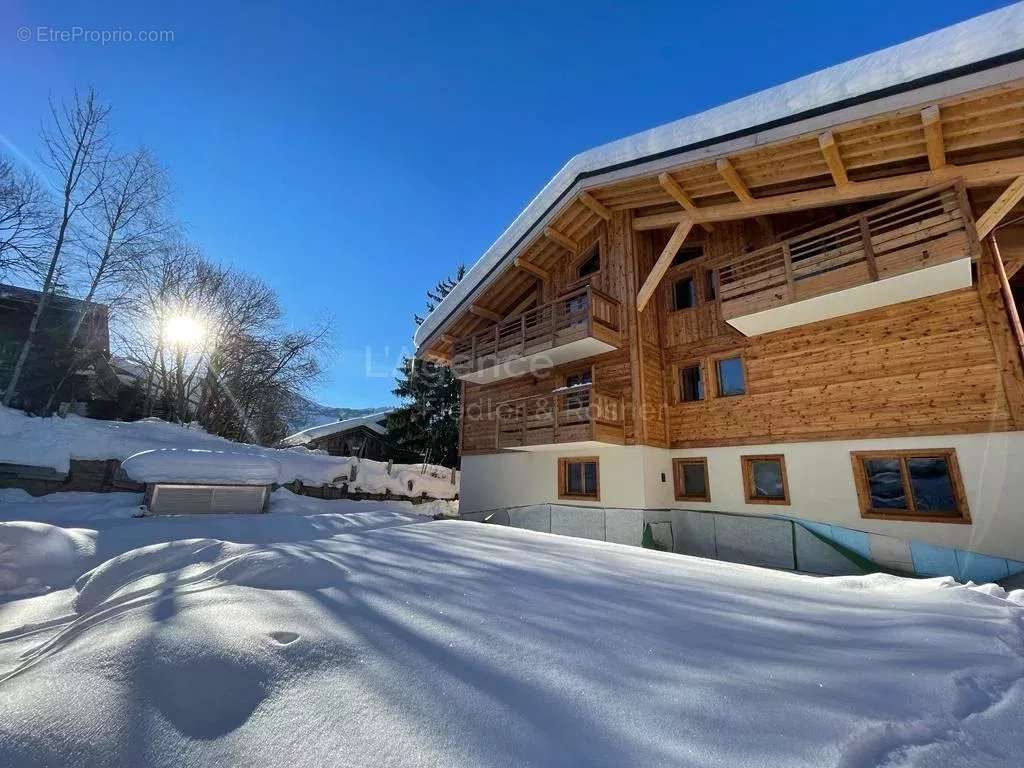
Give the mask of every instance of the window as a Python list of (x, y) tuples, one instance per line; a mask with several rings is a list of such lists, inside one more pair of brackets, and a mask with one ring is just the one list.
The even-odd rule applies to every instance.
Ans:
[(716, 270), (707, 270), (704, 272), (705, 280), (705, 287), (704, 300), (707, 302), (715, 301), (717, 297), (717, 274)]
[(704, 254), (704, 250), (702, 245), (683, 245), (678, 250), (670, 266), (676, 266), (701, 258)]
[(675, 499), (682, 501), (710, 501), (707, 459), (704, 457), (673, 459), (673, 472)]
[(746, 393), (745, 377), (742, 359), (738, 357), (731, 357), (718, 360), (716, 364), (718, 389), (717, 394), (722, 397), (742, 395)]
[(596, 501), (600, 499), (599, 478), (599, 459), (595, 457), (573, 457), (571, 458), (560, 458), (558, 468), (559, 498)]
[(577, 278), (581, 279), (599, 271), (601, 267), (600, 262), (600, 254), (599, 245), (595, 243), (590, 250), (586, 252), (579, 263), (577, 270)]
[(700, 401), (704, 399), (704, 388), (702, 372), (702, 367), (699, 363), (682, 367), (679, 370), (679, 392), (680, 402), (687, 402)]
[(851, 456), (862, 517), (904, 520), (951, 522), (970, 522), (969, 512), (954, 449), (884, 451), (882, 452), (852, 452)]
[(694, 281), (692, 277), (686, 277), (675, 281), (673, 289), (673, 309), (678, 310), (691, 308), (696, 305), (696, 297)]
[(784, 457), (780, 455), (764, 455), (762, 456), (741, 456), (741, 462), (745, 487), (745, 495), (747, 503), (755, 503), (789, 505), (789, 499)]

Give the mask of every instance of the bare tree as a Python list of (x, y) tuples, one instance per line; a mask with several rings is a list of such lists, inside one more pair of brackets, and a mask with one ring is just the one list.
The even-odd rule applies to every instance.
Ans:
[(113, 289), (122, 292), (130, 287), (136, 277), (146, 269), (147, 261), (170, 228), (160, 209), (167, 190), (163, 172), (147, 150), (140, 149), (130, 154), (110, 161), (96, 195), (96, 202), (89, 217), (93, 230), (85, 245), (80, 249), (82, 269), (88, 280), (88, 286), (66, 343), (66, 371), (53, 385), (44, 412), (49, 412), (60, 389), (72, 373), (84, 362), (75, 347), (92, 302), (101, 291)]
[(19, 173), (10, 158), (0, 156), (0, 279), (11, 273), (26, 275), (34, 272), (38, 266), (38, 258), (45, 241), (48, 224), (46, 199), (37, 179), (28, 172)]
[(43, 281), (41, 294), (3, 399), (3, 405), (9, 406), (15, 395), (26, 361), (30, 355), (42, 315), (53, 292), (65, 246), (72, 226), (81, 212), (92, 204), (104, 181), (105, 169), (108, 163), (107, 144), (107, 121), (110, 108), (100, 104), (94, 91), (90, 90), (83, 99), (77, 92), (72, 103), (59, 106), (51, 102), (52, 127), (42, 132), (45, 149), (44, 162), (56, 175), (60, 183), (59, 211), (56, 217), (53, 245)]

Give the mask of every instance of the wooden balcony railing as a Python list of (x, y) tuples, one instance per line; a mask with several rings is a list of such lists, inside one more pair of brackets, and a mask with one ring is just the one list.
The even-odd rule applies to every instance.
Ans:
[(453, 346), (452, 368), (457, 376), (482, 370), (591, 336), (604, 340), (611, 339), (617, 347), (621, 328), (620, 302), (593, 288), (585, 286), (562, 296), (556, 300), (502, 320), (489, 330), (456, 340)]
[(758, 250), (727, 259), (718, 266), (723, 318), (730, 319), (948, 262), (977, 252), (977, 239), (962, 183), (951, 183), (918, 192)]
[(547, 394), (512, 400), (500, 404), (497, 409), (496, 444), (497, 448), (507, 448), (577, 442), (594, 440), (619, 444), (623, 442), (624, 413), (622, 396), (598, 389), (588, 384)]

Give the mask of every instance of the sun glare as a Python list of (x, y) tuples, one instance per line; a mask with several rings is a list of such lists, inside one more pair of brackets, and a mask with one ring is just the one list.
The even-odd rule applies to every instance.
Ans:
[(173, 344), (185, 347), (193, 345), (202, 338), (204, 331), (202, 324), (194, 318), (186, 315), (178, 315), (169, 319), (165, 327), (166, 338)]

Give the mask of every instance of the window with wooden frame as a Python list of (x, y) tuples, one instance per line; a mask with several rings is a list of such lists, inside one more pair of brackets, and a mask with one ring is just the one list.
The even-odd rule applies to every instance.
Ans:
[(595, 242), (583, 255), (577, 263), (576, 270), (576, 280), (583, 279), (599, 272), (601, 268), (600, 248), (599, 242)]
[(787, 505), (790, 503), (784, 456), (780, 454), (774, 455), (760, 455), (740, 456), (745, 490), (746, 503)]
[(737, 396), (746, 394), (745, 372), (742, 357), (738, 356), (732, 356), (715, 360), (716, 382), (716, 396), (721, 397)]
[(558, 461), (558, 495), (559, 499), (596, 501), (600, 500), (599, 470), (599, 457), (561, 457)]
[(679, 501), (696, 501), (707, 502), (711, 500), (708, 471), (707, 457), (687, 457), (673, 459), (673, 475), (675, 499)]
[(861, 515), (865, 518), (928, 522), (969, 523), (970, 519), (966, 496), (954, 449), (912, 449), (908, 450), (851, 452), (851, 456)]
[(592, 369), (588, 366), (586, 369), (566, 375), (563, 386), (567, 391), (564, 397), (564, 406), (566, 410), (585, 408), (590, 405), (590, 386), (592, 382)]
[(692, 274), (673, 281), (673, 311), (694, 308), (697, 304), (697, 300), (696, 285)]
[(699, 363), (693, 363), (678, 367), (678, 392), (679, 402), (695, 402), (704, 400), (705, 392), (703, 373), (703, 366)]

